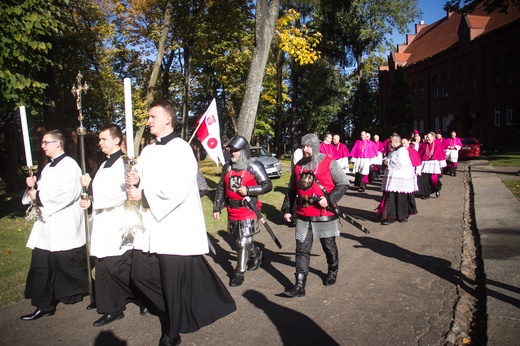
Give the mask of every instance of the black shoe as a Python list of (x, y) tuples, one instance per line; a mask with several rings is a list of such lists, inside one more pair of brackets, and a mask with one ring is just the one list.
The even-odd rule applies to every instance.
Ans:
[(239, 272), (241, 271), (236, 270), (234, 276), (231, 281), (230, 284), (231, 287), (234, 287), (242, 285), (244, 281), (244, 272)]
[(89, 310), (95, 310), (97, 307), (95, 301), (92, 301), (87, 307), (86, 309)]
[(144, 316), (144, 315), (148, 314), (149, 311), (148, 308), (142, 305), (140, 307), (140, 315)]
[(31, 314), (25, 315), (20, 318), (22, 320), (30, 321), (32, 320), (36, 320), (42, 317), (51, 316), (55, 314), (55, 310), (45, 311), (38, 309), (37, 309)]
[(338, 272), (337, 266), (336, 265), (335, 269), (329, 269), (328, 272), (327, 276), (325, 280), (325, 286), (330, 286), (336, 283)]
[(296, 283), (294, 287), (292, 289), (284, 291), (283, 293), (285, 296), (293, 298), (294, 297), (304, 297), (306, 293), (305, 289), (306, 283), (306, 275), (301, 273), (297, 273), (296, 276)]
[(401, 218), (400, 222), (405, 223), (408, 221), (408, 217), (406, 217), (402, 219)]
[(454, 171), (452, 174), (453, 177), (456, 177), (456, 173)]
[(261, 265), (263, 260), (263, 252), (258, 249), (257, 248), (257, 252), (256, 256), (250, 259), (251, 260), (251, 264), (248, 265), (247, 270), (248, 271), (254, 271), (258, 269)]
[(116, 320), (118, 320), (124, 318), (124, 313), (121, 313), (117, 315), (105, 314), (99, 319), (94, 322), (93, 325), (93, 326), (98, 327), (106, 325)]
[(437, 191), (435, 192), (436, 198), (440, 198), (440, 191)]
[(393, 221), (395, 220), (385, 220), (381, 222), (381, 225), (389, 225), (395, 222)]
[(421, 196), (421, 199), (424, 200), (428, 199), (431, 197), (429, 196)]
[(361, 192), (365, 192), (365, 188), (359, 188), (358, 191)]
[(166, 335), (164, 335), (161, 339), (159, 346), (173, 346), (180, 345), (182, 340), (180, 334), (175, 337), (173, 337), (173, 338)]

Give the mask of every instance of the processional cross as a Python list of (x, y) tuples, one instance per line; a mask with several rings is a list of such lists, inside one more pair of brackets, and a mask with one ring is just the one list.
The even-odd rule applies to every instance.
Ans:
[(80, 123), (80, 127), (77, 129), (78, 133), (78, 135), (85, 134), (87, 130), (83, 127), (82, 100), (82, 92), (86, 93), (89, 87), (89, 85), (85, 82), (82, 86), (81, 84), (81, 80), (83, 76), (79, 70), (77, 77), (76, 76), (77, 84), (78, 85), (73, 85), (71, 91), (74, 96), (75, 96), (77, 109), (79, 113), (78, 119)]

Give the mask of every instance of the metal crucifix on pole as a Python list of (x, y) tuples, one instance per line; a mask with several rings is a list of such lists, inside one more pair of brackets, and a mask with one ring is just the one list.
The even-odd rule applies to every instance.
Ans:
[[(85, 142), (84, 138), (87, 131), (83, 124), (82, 101), (82, 93), (86, 93), (89, 87), (86, 82), (82, 85), (81, 80), (83, 76), (79, 70), (77, 77), (76, 76), (77, 85), (73, 85), (71, 92), (75, 96), (77, 108), (79, 114), (78, 119), (80, 123), (79, 127), (75, 130), (79, 137), (80, 151), (80, 163), (82, 171), (82, 174), (86, 174), (85, 146)], [(91, 269), (90, 260), (90, 236), (89, 225), (88, 210), (84, 209), (86, 244), (86, 256), (88, 275), (88, 280), (90, 304), (94, 304), (93, 294)], [(83, 187), (83, 191), (81, 197), (83, 199), (89, 199), (88, 194), (85, 187)]]

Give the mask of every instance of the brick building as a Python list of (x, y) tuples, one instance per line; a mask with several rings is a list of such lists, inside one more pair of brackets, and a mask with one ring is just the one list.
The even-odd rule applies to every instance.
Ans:
[(483, 8), (477, 8), (473, 12), (464, 14), (453, 12), (433, 24), (427, 25), (421, 22), (415, 25), (415, 34), (406, 34), (406, 44), (397, 45), (397, 52), (391, 52), (388, 58), (388, 66), (380, 66), (379, 78), (382, 133), (388, 128), (387, 117), (389, 102), (389, 92), (395, 70), (399, 67), (403, 69), (409, 89), (413, 116), (413, 125), (421, 134), (441, 129), (445, 137), (453, 130), (457, 131), (459, 137), (475, 136), (488, 148), (519, 146), (518, 137), (520, 103), (520, 7), (511, 5), (506, 13), (497, 12), (487, 13)]

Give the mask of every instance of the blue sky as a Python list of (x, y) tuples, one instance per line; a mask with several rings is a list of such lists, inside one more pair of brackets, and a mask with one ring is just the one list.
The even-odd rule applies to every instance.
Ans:
[[(445, 17), (446, 13), (443, 9), (446, 0), (419, 0), (419, 8), (423, 11), (422, 18), (423, 22), (428, 25), (433, 23)], [(402, 35), (395, 32), (391, 37), (395, 44), (400, 44), (405, 43), (406, 39), (406, 35), (404, 34)], [(413, 23), (410, 23), (408, 29), (407, 33), (415, 34), (415, 29), (414, 25), (419, 22), (420, 19), (416, 19)]]

